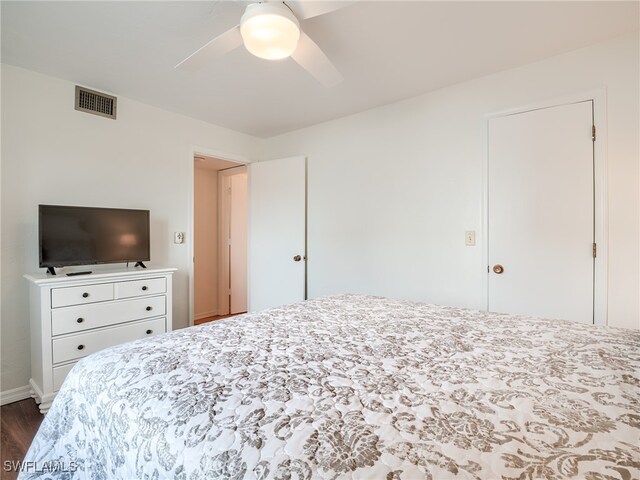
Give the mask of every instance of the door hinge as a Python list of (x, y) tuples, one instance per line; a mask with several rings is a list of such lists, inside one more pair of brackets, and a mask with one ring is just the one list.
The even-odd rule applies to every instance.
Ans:
[(595, 243), (593, 243), (592, 250), (593, 254), (593, 258), (596, 258), (597, 256), (597, 244)]
[(596, 127), (594, 124), (592, 127), (592, 141), (596, 142)]

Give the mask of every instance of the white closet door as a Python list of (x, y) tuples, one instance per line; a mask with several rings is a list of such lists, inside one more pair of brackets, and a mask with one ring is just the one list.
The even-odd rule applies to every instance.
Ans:
[(230, 237), (230, 314), (247, 312), (247, 210), (248, 206), (247, 191), (247, 173), (241, 173), (230, 177), (231, 186)]
[(303, 156), (255, 163), (249, 165), (249, 214), (248, 253), (249, 273), (248, 290), (249, 312), (305, 300), (306, 264), (306, 160)]
[(593, 123), (592, 100), (574, 104), (558, 106), (495, 118), (489, 121), (488, 202), (488, 237), (489, 251), (488, 304), (491, 311), (505, 312), (593, 323), (594, 241), (594, 192), (592, 127)]

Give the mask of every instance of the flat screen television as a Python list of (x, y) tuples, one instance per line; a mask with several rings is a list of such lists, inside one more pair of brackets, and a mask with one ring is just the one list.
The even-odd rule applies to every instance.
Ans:
[(49, 205), (39, 205), (39, 267), (47, 267), (51, 273), (55, 273), (52, 267), (150, 261), (150, 243), (149, 210), (143, 210)]

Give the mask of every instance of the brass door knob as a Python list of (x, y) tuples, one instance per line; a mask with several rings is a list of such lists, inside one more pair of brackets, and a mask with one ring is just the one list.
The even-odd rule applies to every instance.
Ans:
[(293, 257), (293, 260), (296, 262), (298, 262), (302, 260), (302, 257), (299, 255), (297, 255)]
[(497, 264), (493, 266), (493, 272), (497, 274), (501, 274), (504, 272), (504, 268), (502, 265), (498, 264)]

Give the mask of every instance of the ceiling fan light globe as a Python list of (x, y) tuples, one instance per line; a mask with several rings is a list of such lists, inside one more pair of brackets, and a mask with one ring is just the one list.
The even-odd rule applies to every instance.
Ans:
[(281, 3), (266, 3), (249, 5), (241, 21), (240, 32), (245, 46), (249, 52), (258, 57), (271, 60), (282, 59), (291, 56), (297, 47), (300, 36), (300, 30), (298, 21), (288, 8)]

